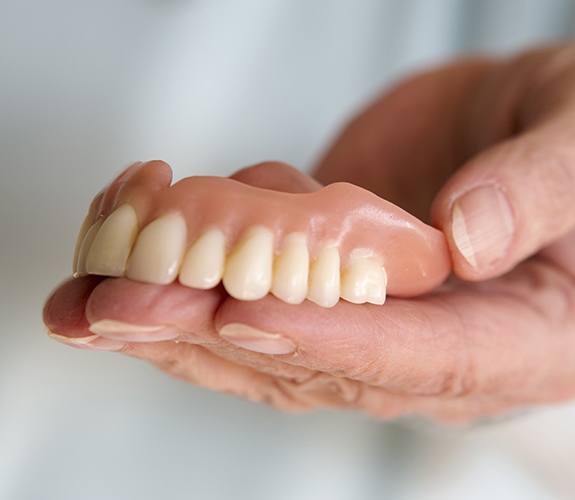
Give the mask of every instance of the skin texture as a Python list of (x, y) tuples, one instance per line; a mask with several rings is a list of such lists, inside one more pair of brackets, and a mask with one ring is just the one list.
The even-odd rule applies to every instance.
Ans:
[[(340, 250), (343, 264), (347, 264), (347, 256), (356, 248), (372, 249), (382, 259), (388, 276), (387, 293), (398, 296), (411, 296), (421, 294), (436, 288), (449, 274), (451, 264), (444, 237), (441, 232), (425, 224), (398, 207), (357, 186), (345, 183), (335, 183), (322, 189), (319, 185), (307, 191), (284, 191), (265, 189), (261, 186), (250, 186), (237, 180), (213, 177), (187, 177), (170, 186), (172, 174), (169, 166), (163, 162), (156, 161), (132, 165), (101, 194), (91, 206), (87, 220), (90, 225), (101, 216), (106, 217), (117, 207), (127, 203), (135, 208), (140, 228), (166, 213), (179, 212), (185, 217), (188, 230), (188, 246), (209, 227), (216, 227), (223, 231), (230, 249), (249, 226), (261, 225), (274, 231), (276, 244), (289, 232), (301, 232), (307, 234), (310, 253), (313, 258), (325, 242), (335, 242)], [(278, 164), (280, 171), (292, 169)], [(275, 164), (269, 163), (265, 167), (273, 169)]]
[[(48, 300), (44, 313), (46, 325), (73, 345), (75, 339), (90, 336), (88, 324), (103, 318), (148, 325), (167, 325), (181, 342), (131, 342), (130, 334), (99, 337), (81, 348), (107, 349), (97, 342), (117, 342), (111, 349), (151, 362), (173, 375), (214, 390), (226, 391), (285, 410), (302, 410), (319, 407), (358, 409), (383, 419), (413, 413), (443, 421), (462, 422), (575, 397), (575, 149), (572, 138), (575, 127), (575, 46), (571, 45), (535, 50), (506, 61), (465, 60), (412, 77), (384, 95), (350, 123), (319, 163), (315, 177), (323, 183), (344, 181), (363, 186), (445, 231), (456, 277), (432, 293), (413, 299), (390, 298), (384, 307), (339, 303), (329, 311), (307, 303), (292, 307), (269, 296), (258, 302), (233, 301), (220, 288), (203, 292), (174, 285), (163, 287), (134, 283), (124, 279), (83, 278), (63, 283)], [(475, 266), (461, 253), (453, 235), (453, 208), (463, 195), (480, 186), (495, 186), (510, 206), (512, 229), (509, 243), (496, 259), (477, 260)], [(289, 338), (296, 351), (281, 355), (266, 355), (239, 348), (217, 335), (219, 330), (230, 323), (240, 323)], [(234, 178), (248, 184), (280, 190), (309, 189), (315, 181), (284, 167), (262, 165), (238, 172)]]

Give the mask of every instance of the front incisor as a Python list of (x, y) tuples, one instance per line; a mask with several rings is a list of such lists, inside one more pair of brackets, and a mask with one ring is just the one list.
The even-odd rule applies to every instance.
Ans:
[(386, 298), (387, 276), (384, 268), (376, 257), (366, 256), (351, 257), (349, 265), (345, 270), (341, 279), (341, 297), (350, 302), (358, 304), (367, 303), (377, 304), (379, 305), (384, 304)]
[(139, 235), (128, 263), (127, 272), (127, 277), (134, 280), (158, 284), (168, 284), (174, 281), (178, 273), (185, 248), (187, 236), (186, 222), (179, 213), (170, 213), (155, 220), (145, 227)]
[(79, 249), (76, 269), (75, 276), (81, 276), (87, 274), (86, 266), (86, 262), (88, 254), (91, 248), (93, 242), (103, 222), (101, 218), (92, 224), (86, 233), (82, 242)]
[(278, 298), (290, 304), (299, 304), (304, 300), (307, 294), (308, 286), (309, 262), (309, 255), (306, 235), (302, 233), (292, 233), (285, 236), (283, 247), (280, 254), (276, 258), (274, 266), (272, 287), (271, 292)]
[(78, 267), (80, 251), (83, 242), (86, 235), (92, 224), (91, 219), (91, 215), (92, 214), (88, 213), (85, 218), (82, 224), (77, 237), (74, 251), (73, 264), (73, 273), (75, 276), (78, 272)]
[(262, 298), (271, 290), (274, 237), (272, 232), (263, 226), (255, 226), (247, 230), (245, 234), (236, 245), (226, 262), (223, 279), (224, 287), (231, 296), (240, 300), (257, 300)]
[(178, 280), (184, 285), (193, 288), (204, 289), (214, 288), (222, 279), (224, 268), (226, 243), (224, 234), (219, 229), (210, 229), (200, 236), (189, 249), (184, 257)]
[(312, 264), (310, 269), (308, 299), (313, 302), (323, 307), (332, 307), (339, 301), (340, 289), (340, 256), (337, 246), (325, 246), (320, 250), (316, 259)]
[(128, 259), (138, 231), (138, 222), (136, 212), (130, 204), (124, 204), (115, 210), (103, 223), (93, 241), (86, 260), (86, 271), (90, 274), (95, 274), (119, 277), (124, 275)]

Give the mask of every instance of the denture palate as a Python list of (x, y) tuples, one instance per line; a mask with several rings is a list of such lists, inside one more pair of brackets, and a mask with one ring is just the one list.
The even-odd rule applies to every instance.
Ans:
[(76, 275), (91, 274), (115, 277), (124, 276), (132, 280), (165, 285), (178, 280), (182, 285), (200, 289), (214, 288), (221, 283), (232, 297), (242, 300), (257, 300), (270, 293), (289, 304), (298, 304), (307, 299), (323, 307), (333, 307), (341, 298), (352, 303), (384, 304), (387, 294), (398, 296), (415, 296), (433, 289), (447, 277), (451, 265), (443, 235), (396, 206), (359, 187), (344, 183), (333, 184), (313, 193), (285, 193), (252, 187), (230, 179), (213, 177), (188, 177), (172, 185), (168, 175), (160, 183), (149, 169), (144, 176), (136, 174), (119, 188), (107, 211), (92, 207), (78, 239), (74, 263)]

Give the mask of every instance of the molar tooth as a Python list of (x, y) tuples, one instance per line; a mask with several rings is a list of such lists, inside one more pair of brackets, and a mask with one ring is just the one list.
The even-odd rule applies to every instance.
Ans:
[(306, 235), (302, 233), (291, 233), (286, 236), (282, 250), (275, 262), (273, 276), (272, 292), (275, 296), (284, 301), (291, 304), (299, 304), (305, 299), (308, 287), (309, 257)]
[(91, 247), (94, 240), (103, 222), (102, 218), (98, 218), (90, 227), (87, 231), (80, 246), (77, 263), (76, 270), (73, 277), (78, 277), (87, 274), (86, 267), (86, 260)]
[(387, 276), (384, 268), (375, 256), (365, 255), (350, 256), (350, 263), (343, 274), (341, 282), (341, 297), (346, 300), (353, 303), (359, 304), (367, 302), (380, 305), (384, 303), (386, 296)]
[(146, 226), (139, 235), (128, 263), (127, 270), (128, 278), (138, 281), (159, 284), (169, 284), (176, 278), (185, 248), (187, 229), (185, 219), (178, 213), (170, 213), (155, 220)]
[(338, 302), (340, 293), (340, 258), (338, 248), (332, 245), (322, 247), (317, 257), (311, 266), (309, 281), (308, 299), (313, 302), (323, 307), (332, 307)]
[(124, 204), (115, 210), (103, 223), (93, 241), (86, 259), (86, 269), (89, 274), (94, 274), (119, 277), (124, 275), (126, 264), (136, 237), (138, 228), (138, 222), (136, 212), (130, 204)]
[(223, 282), (227, 291), (232, 297), (242, 300), (256, 300), (265, 296), (270, 290), (272, 278), (273, 252), (274, 237), (272, 232), (263, 226), (254, 226), (248, 230), (238, 243), (232, 253), (228, 256), (223, 277)]
[(87, 232), (92, 224), (91, 220), (90, 213), (88, 213), (85, 218), (78, 233), (77, 237), (74, 251), (73, 264), (73, 275), (78, 275), (78, 267), (80, 251), (82, 244)]
[(183, 261), (179, 276), (179, 282), (186, 286), (201, 289), (207, 289), (215, 287), (220, 281), (223, 275), (225, 258), (225, 236), (219, 229), (210, 229), (203, 234), (195, 241), (186, 254)]

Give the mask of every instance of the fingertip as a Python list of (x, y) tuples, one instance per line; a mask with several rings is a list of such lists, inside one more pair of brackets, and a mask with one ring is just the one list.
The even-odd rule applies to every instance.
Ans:
[(545, 125), (517, 136), (483, 151), (460, 167), (438, 194), (432, 207), (432, 221), (445, 232), (452, 254), (455, 273), (463, 279), (477, 281), (498, 277), (511, 270), (514, 266), (569, 234), (575, 223), (575, 213), (572, 209), (575, 184), (575, 171), (571, 166), (573, 162), (563, 136), (557, 134), (555, 128)]
[(320, 183), (291, 165), (282, 162), (272, 161), (269, 161), (242, 168), (230, 176), (233, 179), (252, 186), (284, 192), (291, 192), (295, 193), (316, 191), (322, 187)]
[(497, 179), (481, 176), (482, 172), (472, 168), (464, 169), (450, 180), (436, 198), (432, 206), (432, 222), (443, 231), (451, 254), (454, 273), (460, 278), (469, 281), (479, 281), (496, 277), (508, 271), (514, 264), (514, 258), (516, 234), (516, 218), (509, 194), (504, 184)]
[(213, 335), (213, 317), (223, 295), (220, 289), (199, 290), (186, 287), (176, 282), (166, 285), (159, 285), (136, 282), (125, 278), (117, 278), (104, 281), (94, 289), (86, 304), (86, 316), (89, 323), (90, 331), (104, 337), (134, 342), (153, 342), (178, 339), (185, 340), (206, 340)]
[(45, 303), (42, 314), (45, 327), (48, 329), (49, 334), (72, 338), (83, 337), (91, 334), (88, 331), (88, 323), (85, 316), (85, 307), (90, 295), (94, 289), (102, 280), (102, 278), (93, 276), (88, 276), (80, 278), (67, 280), (52, 291)]
[(448, 201), (434, 213), (434, 221), (444, 232), (452, 259), (454, 272), (459, 278), (469, 281), (480, 281), (498, 276), (509, 270), (513, 265), (513, 247), (516, 230), (514, 214), (504, 189), (497, 185), (487, 183), (448, 197)]

